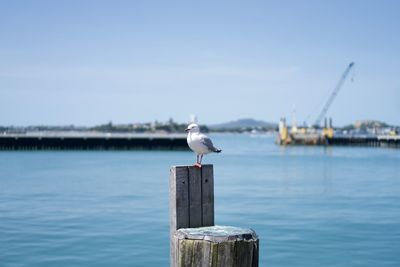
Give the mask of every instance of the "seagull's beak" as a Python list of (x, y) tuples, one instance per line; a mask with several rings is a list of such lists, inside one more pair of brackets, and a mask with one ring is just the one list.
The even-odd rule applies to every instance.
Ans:
[(190, 130), (191, 129), (187, 128), (186, 127), (185, 132), (189, 132)]

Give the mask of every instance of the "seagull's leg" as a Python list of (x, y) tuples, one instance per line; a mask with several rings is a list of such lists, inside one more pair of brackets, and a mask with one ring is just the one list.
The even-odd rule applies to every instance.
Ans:
[(196, 164), (193, 166), (196, 167), (200, 168), (201, 166), (199, 162), (200, 161), (199, 158), (200, 155), (198, 154), (197, 154), (196, 158), (197, 156)]
[[(204, 154), (200, 154), (199, 156), (198, 154), (198, 160), (195, 166), (196, 167), (201, 168), (202, 167), (201, 163), (203, 155)], [(200, 155), (200, 159), (199, 157)]]

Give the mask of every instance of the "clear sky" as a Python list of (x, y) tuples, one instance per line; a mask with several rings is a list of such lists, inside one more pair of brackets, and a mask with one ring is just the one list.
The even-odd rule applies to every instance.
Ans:
[(314, 120), (348, 64), (355, 60), (354, 82), (347, 80), (329, 111), (336, 125), (344, 125), (359, 119), (376, 119), (400, 125), (400, 1), (231, 1), (13, 1), (0, 1), (0, 125), (16, 125), (59, 124), (92, 125), (108, 122), (125, 123), (173, 119), (185, 123), (193, 112), (197, 114), (201, 123), (215, 123), (248, 117), (277, 122), (281, 116), (291, 117), (293, 104), (297, 111), (297, 121), (302, 122), (311, 112), (310, 123)]

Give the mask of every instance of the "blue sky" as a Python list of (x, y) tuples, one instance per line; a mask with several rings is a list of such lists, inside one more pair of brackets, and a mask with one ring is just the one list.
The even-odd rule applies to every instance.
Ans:
[(187, 121), (191, 113), (197, 114), (201, 123), (215, 123), (247, 117), (277, 122), (281, 116), (291, 117), (293, 104), (297, 111), (297, 121), (302, 122), (311, 112), (310, 123), (314, 120), (348, 64), (355, 60), (354, 82), (347, 80), (329, 111), (336, 125), (344, 125), (359, 119), (376, 119), (400, 125), (400, 1), (393, 1), (39, 1), (0, 1), (0, 125), (72, 124), (79, 125), (93, 125), (110, 121), (124, 123), (174, 119), (181, 122)]

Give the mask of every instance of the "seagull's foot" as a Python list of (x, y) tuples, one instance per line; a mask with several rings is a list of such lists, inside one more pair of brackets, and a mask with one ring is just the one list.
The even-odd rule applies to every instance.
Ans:
[(193, 167), (200, 168), (203, 166), (201, 164), (197, 163), (193, 165), (195, 166)]

